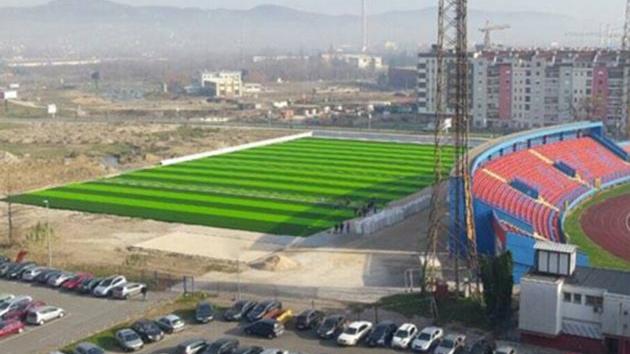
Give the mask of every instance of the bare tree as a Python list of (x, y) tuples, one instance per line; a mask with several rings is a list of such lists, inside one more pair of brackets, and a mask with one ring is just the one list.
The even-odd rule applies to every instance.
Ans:
[(16, 231), (15, 221), (18, 213), (11, 198), (14, 194), (16, 190), (15, 181), (13, 172), (14, 168), (10, 162), (8, 163), (3, 163), (2, 170), (2, 181), (0, 194), (4, 196), (6, 207), (5, 213), (7, 222), (7, 240), (9, 245), (12, 245), (15, 239)]

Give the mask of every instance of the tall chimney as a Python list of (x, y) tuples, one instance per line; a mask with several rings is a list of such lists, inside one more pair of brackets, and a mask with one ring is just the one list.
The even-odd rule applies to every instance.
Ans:
[(368, 27), (367, 6), (367, 0), (362, 0), (361, 18), (362, 24), (362, 52), (366, 52), (368, 49)]

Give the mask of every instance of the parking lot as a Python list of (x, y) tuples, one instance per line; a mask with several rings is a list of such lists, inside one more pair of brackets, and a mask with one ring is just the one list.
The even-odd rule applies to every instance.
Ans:
[(33, 298), (64, 309), (66, 313), (66, 317), (46, 324), (40, 327), (27, 326), (23, 333), (10, 336), (0, 340), (0, 353), (5, 354), (18, 354), (47, 353), (75, 340), (89, 336), (132, 317), (139, 316), (160, 300), (165, 300), (172, 295), (161, 293), (150, 294), (147, 302), (136, 298), (125, 301), (109, 300), (77, 295), (73, 293), (65, 293), (59, 290), (32, 284), (0, 280), (0, 293), (11, 293), (17, 295), (29, 295)]

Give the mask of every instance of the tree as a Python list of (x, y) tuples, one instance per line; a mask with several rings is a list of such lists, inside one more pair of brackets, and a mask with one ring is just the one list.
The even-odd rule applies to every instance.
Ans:
[(512, 274), (513, 266), (512, 256), (509, 251), (497, 257), (485, 257), (481, 259), (481, 276), (483, 284), (483, 295), (486, 308), (486, 312), (491, 322), (496, 325), (510, 319), (511, 315), (513, 284), (513, 278)]
[(15, 185), (12, 164), (4, 162), (1, 171), (2, 177), (0, 194), (5, 196), (6, 209), (5, 213), (7, 218), (7, 240), (10, 246), (15, 239), (16, 230), (15, 223), (17, 212), (11, 198), (15, 191)]

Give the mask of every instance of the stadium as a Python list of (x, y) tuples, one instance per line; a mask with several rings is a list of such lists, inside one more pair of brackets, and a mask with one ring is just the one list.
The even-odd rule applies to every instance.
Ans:
[[(630, 145), (617, 143), (606, 137), (602, 123), (579, 122), (572, 124), (538, 129), (503, 137), (473, 149), (471, 153), (471, 182), (477, 250), (481, 254), (494, 254), (510, 250), (514, 260), (514, 280), (518, 283), (522, 276), (534, 266), (534, 244), (538, 241), (576, 244), (580, 250), (577, 260), (578, 265), (623, 269), (630, 269), (630, 234), (629, 191), (626, 184), (630, 181)], [(461, 238), (466, 235), (452, 235)]]

